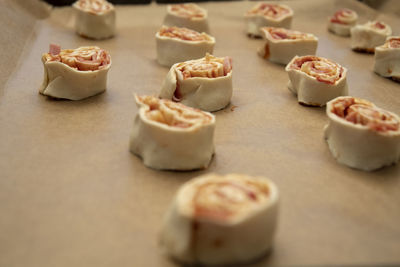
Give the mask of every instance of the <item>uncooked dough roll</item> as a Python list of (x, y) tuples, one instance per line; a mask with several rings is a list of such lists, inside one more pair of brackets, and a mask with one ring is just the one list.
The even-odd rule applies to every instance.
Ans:
[(351, 29), (351, 47), (353, 50), (361, 52), (374, 53), (375, 47), (384, 44), (388, 36), (392, 35), (392, 31), (390, 26), (383, 22), (377, 21), (370, 21), (363, 25), (357, 25)]
[(262, 33), (260, 30), (261, 27), (269, 26), (274, 27), (280, 27), (289, 29), (291, 27), (291, 23), (293, 16), (293, 10), (289, 6), (280, 4), (259, 3), (251, 9), (245, 13), (245, 17), (247, 24), (247, 32), (250, 37), (262, 37)]
[(202, 8), (196, 4), (192, 3), (186, 3), (188, 4), (183, 4), (167, 5), (167, 13), (164, 19), (163, 24), (167, 26), (173, 26), (189, 28), (198, 32), (202, 32), (209, 33), (208, 17), (207, 10)]
[(216, 57), (208, 54), (203, 58), (175, 64), (171, 68), (164, 82), (159, 96), (162, 98), (171, 99), (176, 102), (180, 102), (188, 106), (207, 111), (216, 111), (222, 109), (228, 105), (232, 96), (232, 62), (230, 57)]
[(388, 77), (400, 82), (400, 36), (392, 36), (387, 39), (384, 45), (375, 48), (375, 56), (374, 71), (378, 74), (384, 77)]
[(354, 11), (350, 9), (344, 8), (344, 9), (337, 10), (333, 16), (329, 18), (328, 25), (328, 30), (338, 35), (343, 36), (350, 36), (350, 29), (356, 24), (358, 17), (357, 13)]
[(139, 111), (135, 118), (133, 128), (130, 139), (130, 151), (142, 158), (145, 165), (154, 169), (169, 170), (189, 170), (200, 169), (208, 167), (214, 153), (214, 144), (213, 140), (215, 125), (215, 116), (207, 112), (200, 111), (172, 101), (151, 96), (135, 96)]
[(201, 33), (185, 28), (162, 26), (156, 35), (157, 57), (159, 64), (170, 67), (172, 65), (176, 63), (203, 57), (208, 53), (212, 53), (215, 43), (215, 38), (205, 33)]
[(276, 63), (283, 64), (289, 63), (294, 56), (315, 55), (318, 43), (318, 38), (312, 34), (299, 32), (299, 31), (290, 30), (283, 28), (268, 27), (264, 27), (260, 29), (263, 34), (263, 36), (266, 40), (265, 44), (259, 49), (259, 55), (266, 59)]
[(328, 59), (315, 56), (304, 56), (300, 57), (296, 56), (288, 64), (285, 69), (288, 73), (289, 76), (288, 89), (297, 95), (299, 103), (312, 106), (323, 106), (330, 100), (338, 96), (347, 95), (348, 89), (346, 79), (347, 69)]
[(106, 89), (108, 71), (111, 65), (111, 58), (108, 52), (96, 46), (80, 47), (76, 49), (69, 49), (61, 50), (60, 46), (51, 44), (49, 53), (43, 53), (42, 60), (44, 67), (44, 80), (39, 91), (41, 94), (56, 98), (75, 100), (79, 100), (104, 92)]
[(340, 164), (344, 164), (350, 167), (367, 171), (375, 170), (398, 162), (400, 158), (400, 118), (395, 114), (377, 107), (371, 102), (361, 99), (349, 96), (335, 98), (327, 104), (326, 111), (329, 121), (328, 125), (325, 128), (325, 138), (332, 154)]
[(95, 39), (103, 39), (112, 37), (115, 33), (115, 28), (116, 15), (115, 10), (113, 5), (105, 0), (77, 0), (73, 5), (76, 14), (75, 29), (78, 34), (84, 37)]
[(230, 174), (224, 176), (213, 174), (208, 174), (191, 180), (183, 185), (178, 191), (165, 217), (161, 233), (161, 245), (164, 251), (174, 258), (185, 263), (216, 264), (234, 264), (245, 263), (261, 257), (271, 249), (274, 234), (277, 222), (278, 204), (278, 190), (273, 182), (263, 177), (251, 177), (246, 175)]

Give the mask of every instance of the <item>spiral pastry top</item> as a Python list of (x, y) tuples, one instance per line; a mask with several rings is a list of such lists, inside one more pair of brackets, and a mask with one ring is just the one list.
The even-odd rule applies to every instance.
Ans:
[(152, 96), (136, 96), (136, 100), (144, 109), (144, 114), (146, 118), (153, 122), (164, 125), (169, 127), (185, 129), (192, 128), (201, 127), (205, 125), (213, 123), (215, 119), (209, 114), (200, 110), (185, 106), (179, 103), (164, 99), (160, 99), (156, 97)]
[(346, 97), (344, 98), (340, 98), (335, 101), (332, 101), (331, 112), (341, 118), (347, 121), (355, 124), (369, 129), (377, 132), (384, 133), (390, 131), (399, 131), (400, 123), (399, 117), (389, 112), (377, 107), (372, 103), (366, 100), (361, 99), (352, 97)]
[(193, 3), (185, 3), (187, 4), (182, 4), (168, 5), (167, 10), (171, 13), (177, 16), (187, 18), (193, 20), (200, 19), (204, 19), (207, 15), (207, 14), (206, 10)]
[(94, 14), (103, 14), (109, 11), (114, 9), (114, 7), (112, 4), (105, 0), (79, 0), (74, 3), (74, 7), (75, 7), (85, 12), (86, 12)]
[(258, 209), (260, 205), (264, 205), (270, 201), (270, 189), (267, 183), (265, 183), (261, 180), (251, 179), (246, 176), (231, 174), (232, 175), (222, 177), (214, 175), (213, 178), (199, 185), (196, 192), (193, 196), (192, 202), (193, 204), (193, 216), (200, 220), (220, 222), (229, 222), (237, 220), (238, 218), (249, 214)]
[(163, 249), (173, 257), (186, 263), (195, 263), (215, 265), (233, 265), (250, 262), (266, 253), (271, 248), (277, 220), (278, 203), (279, 197), (277, 188), (272, 181), (263, 177), (252, 177), (247, 175), (235, 174), (220, 175), (214, 174), (208, 174), (193, 179), (180, 187), (165, 218), (161, 235), (161, 244)]
[(263, 16), (269, 19), (276, 20), (282, 20), (287, 17), (292, 15), (294, 13), (293, 12), (290, 7), (286, 6), (287, 5), (275, 4), (263, 3), (259, 3), (252, 8), (246, 12), (246, 16)]
[(159, 31), (158, 34), (159, 36), (172, 38), (187, 41), (211, 41), (212, 39), (208, 34), (204, 33), (200, 33), (196, 31), (185, 28), (177, 27), (173, 26), (171, 27), (165, 26), (163, 25)]
[(331, 22), (334, 23), (342, 24), (347, 25), (354, 25), (358, 18), (358, 16), (356, 12), (350, 9), (345, 8), (337, 11), (334, 14), (330, 19)]
[(298, 31), (275, 27), (262, 27), (261, 29), (263, 32), (265, 37), (268, 38), (276, 40), (314, 40), (316, 39), (315, 35), (309, 33), (305, 33)]
[(176, 66), (177, 73), (179, 78), (186, 79), (199, 77), (206, 78), (216, 78), (225, 76), (232, 71), (232, 59), (229, 57), (219, 58), (208, 54), (202, 59), (188, 61), (180, 63)]
[(320, 57), (314, 56), (302, 56), (304, 57), (299, 57), (295, 60), (289, 65), (289, 69), (292, 69), (300, 71), (311, 77), (316, 79), (317, 81), (329, 84), (334, 84), (338, 82), (342, 78), (343, 74), (344, 68), (338, 64), (328, 59)]
[(332, 155), (341, 163), (353, 168), (369, 171), (375, 170), (385, 166), (397, 163), (400, 159), (400, 118), (395, 114), (380, 108), (366, 100), (348, 96), (346, 97), (339, 97), (328, 102), (326, 112), (330, 121), (325, 128), (325, 137)]
[(46, 62), (61, 62), (65, 64), (70, 67), (80, 71), (94, 71), (103, 69), (109, 66), (111, 62), (110, 54), (107, 51), (95, 46), (80, 47), (76, 49), (66, 49), (62, 50), (58, 45), (51, 44), (49, 53), (44, 54), (43, 57)]
[(400, 49), (400, 36), (390, 36), (392, 37), (388, 37), (385, 43), (381, 46), (382, 48), (393, 49)]

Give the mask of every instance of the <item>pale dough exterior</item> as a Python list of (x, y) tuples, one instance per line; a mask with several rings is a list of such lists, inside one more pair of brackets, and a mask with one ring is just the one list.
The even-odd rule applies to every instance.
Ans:
[(74, 100), (79, 100), (102, 93), (107, 89), (107, 75), (111, 65), (111, 63), (103, 69), (92, 71), (81, 71), (73, 68), (61, 62), (53, 61), (48, 62), (42, 58), (42, 60), (44, 67), (44, 79), (41, 87), (38, 91), (42, 94), (55, 98)]
[[(214, 153), (214, 144), (215, 116), (209, 113), (187, 107), (181, 104), (166, 100), (161, 100), (154, 97), (140, 97), (136, 96), (136, 102), (139, 108), (138, 112), (135, 118), (130, 138), (130, 151), (134, 154), (142, 158), (144, 165), (151, 168), (162, 170), (186, 170), (203, 169), (207, 167), (211, 161)], [(147, 113), (151, 111), (149, 103), (145, 102), (150, 98), (159, 104), (159, 109), (165, 116), (172, 120), (180, 119), (184, 124), (185, 120), (176, 110), (172, 110), (169, 106), (174, 106), (187, 113), (207, 117), (207, 122), (195, 122), (189, 127), (179, 127), (159, 122), (148, 117)], [(186, 121), (190, 122), (190, 119)]]
[(347, 95), (348, 93), (347, 78), (346, 80), (347, 73), (347, 69), (343, 67), (343, 71), (340, 78), (332, 84), (328, 84), (324, 82), (318, 81), (317, 78), (309, 75), (300, 70), (294, 69), (290, 67), (299, 57), (295, 56), (288, 64), (285, 69), (288, 73), (289, 76), (288, 89), (297, 96), (298, 102), (306, 105), (315, 106), (323, 106), (330, 100), (339, 96)]
[[(186, 79), (182, 79), (180, 74), (178, 75), (179, 70), (177, 69), (180, 63), (177, 63), (172, 66), (163, 83), (159, 97), (172, 100), (178, 83), (179, 85), (179, 89), (182, 95), (180, 102), (185, 105), (207, 111), (216, 111), (225, 108), (230, 102), (233, 90), (232, 81), (232, 70), (224, 76), (215, 78), (201, 77), (193, 77)], [(186, 62), (192, 62), (191, 60)]]
[(317, 49), (318, 43), (318, 38), (312, 34), (307, 33), (303, 33), (295, 31), (290, 31), (299, 34), (303, 34), (304, 37), (296, 39), (276, 39), (272, 37), (268, 30), (269, 27), (260, 28), (266, 41), (265, 43), (259, 50), (259, 55), (262, 57), (267, 59), (272, 62), (280, 64), (287, 64), (296, 56), (315, 55)]
[(204, 57), (208, 53), (212, 54), (214, 48), (215, 42), (215, 38), (207, 34), (209, 40), (196, 41), (184, 40), (164, 36), (160, 36), (159, 32), (157, 32), (156, 37), (157, 58), (158, 64), (169, 67), (176, 63), (193, 59)]
[[(277, 221), (278, 207), (278, 188), (269, 180), (262, 177), (251, 177), (243, 175), (233, 174), (222, 176), (214, 174), (208, 174), (191, 180), (183, 185), (178, 191), (165, 217), (161, 234), (161, 244), (163, 251), (179, 261), (186, 263), (199, 263), (208, 265), (245, 263), (259, 258), (271, 249)], [(221, 190), (231, 198), (244, 202), (241, 210), (233, 211), (237, 213), (233, 217), (222, 220), (198, 216), (196, 210), (195, 199), (202, 187), (212, 184), (222, 183)], [(229, 188), (229, 183), (235, 184), (248, 190), (253, 190), (245, 187), (247, 182), (258, 183), (268, 190), (268, 196), (263, 198), (258, 191), (252, 191), (259, 202), (253, 205), (246, 195), (235, 192), (235, 188)], [(230, 203), (218, 203), (222, 206)]]
[(371, 22), (371, 21), (365, 24), (361, 25), (357, 25), (351, 29), (351, 48), (354, 50), (373, 53), (376, 47), (382, 45), (385, 41), (392, 33), (391, 27), (384, 23), (378, 22), (386, 27), (381, 30), (371, 26), (377, 23), (376, 21)]
[[(324, 136), (331, 152), (334, 158), (340, 163), (350, 167), (366, 171), (372, 171), (382, 167), (394, 164), (398, 162), (400, 158), (400, 130), (395, 131), (379, 132), (369, 129), (367, 126), (350, 122), (338, 116), (332, 112), (333, 104), (340, 99), (353, 98), (351, 97), (339, 97), (327, 103), (326, 111), (329, 121), (324, 130)], [(400, 121), (399, 117), (393, 113), (387, 112), (390, 114)], [(371, 105), (376, 106), (371, 103)]]
[[(274, 18), (266, 16), (259, 14), (252, 14), (246, 13), (245, 16), (247, 27), (247, 34), (254, 37), (262, 37), (262, 33), (260, 28), (265, 27), (278, 27), (290, 29), (292, 21), (293, 15), (293, 10), (289, 6), (280, 4), (276, 6), (279, 6), (288, 10), (288, 13), (283, 15), (279, 18)], [(264, 3), (258, 3), (255, 8), (262, 5)]]
[(77, 5), (78, 1), (73, 5), (75, 12), (76, 16), (75, 25), (75, 31), (81, 36), (93, 39), (104, 39), (113, 37), (115, 35), (116, 23), (116, 13), (114, 7), (107, 11), (103, 13), (94, 13), (83, 10)]
[(194, 5), (200, 10), (201, 10), (204, 15), (203, 17), (193, 17), (189, 18), (181, 16), (179, 16), (175, 14), (171, 11), (172, 5), (168, 5), (167, 8), (167, 13), (164, 19), (163, 24), (163, 25), (170, 26), (184, 27), (190, 29), (200, 32), (210, 33), (209, 32), (208, 15), (207, 10), (202, 8), (195, 4), (191, 4), (189, 5)]
[[(376, 47), (375, 50), (374, 72), (384, 77), (388, 77), (400, 81), (400, 46), (391, 48), (386, 44), (381, 46)], [(387, 39), (386, 43), (387, 43), (394, 39), (397, 39), (400, 45), (400, 36), (392, 36)]]
[(329, 20), (328, 23), (328, 30), (340, 36), (346, 36), (344, 37), (350, 36), (351, 32), (351, 28), (355, 26), (355, 21), (353, 24), (347, 25), (349, 24), (344, 24), (334, 23)]

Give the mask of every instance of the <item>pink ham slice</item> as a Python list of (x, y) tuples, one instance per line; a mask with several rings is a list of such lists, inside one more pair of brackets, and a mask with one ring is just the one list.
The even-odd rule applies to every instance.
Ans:
[(50, 44), (49, 47), (49, 54), (53, 55), (57, 55), (60, 54), (61, 50), (61, 46), (56, 44)]
[(225, 57), (223, 65), (224, 65), (224, 75), (226, 76), (232, 69), (232, 58), (230, 57)]

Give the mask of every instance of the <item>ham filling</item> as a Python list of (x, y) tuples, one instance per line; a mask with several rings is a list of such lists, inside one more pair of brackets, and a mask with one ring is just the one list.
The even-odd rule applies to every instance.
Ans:
[(373, 24), (372, 23), (372, 27), (377, 29), (382, 30), (386, 28), (386, 26), (382, 23), (378, 21), (376, 22)]
[(61, 62), (67, 65), (72, 68), (76, 69), (80, 71), (93, 71), (100, 70), (106, 67), (110, 64), (111, 60), (110, 56), (107, 51), (95, 46), (93, 47), (82, 47), (75, 49), (69, 49), (61, 50), (61, 46), (54, 44), (50, 44), (49, 53), (45, 54), (44, 56), (47, 62), (51, 62), (56, 61)]
[(298, 31), (290, 30), (284, 28), (266, 27), (265, 27), (261, 29), (264, 30), (262, 31), (268, 32), (271, 37), (276, 40), (292, 40), (303, 39), (301, 40), (308, 39), (314, 39), (312, 35), (304, 33)]
[(387, 48), (393, 48), (391, 49), (400, 48), (400, 37), (393, 37), (395, 38), (391, 38), (386, 41), (384, 46)]
[(203, 33), (200, 33), (196, 31), (185, 28), (173, 27), (168, 27), (164, 26), (160, 29), (159, 34), (161, 36), (167, 37), (188, 41), (209, 41), (210, 39), (207, 34)]
[(357, 14), (352, 10), (348, 9), (342, 9), (338, 11), (337, 11), (330, 20), (333, 23), (343, 24), (346, 25), (354, 23), (357, 18)]
[(83, 11), (95, 14), (101, 14), (113, 9), (113, 5), (105, 0), (78, 0), (76, 4), (77, 7)]
[(335, 84), (342, 76), (343, 72), (343, 68), (339, 65), (327, 59), (314, 56), (304, 56), (306, 57), (301, 57), (292, 63), (291, 68), (294, 69), (299, 70), (307, 74), (312, 77), (314, 77), (317, 81), (322, 82), (329, 84)]
[(372, 130), (379, 132), (398, 131), (400, 126), (400, 121), (395, 117), (386, 111), (375, 106), (371, 103), (367, 101), (349, 97), (348, 98), (340, 99), (337, 102), (333, 103), (331, 112), (344, 119), (355, 124), (359, 124), (367, 127)]
[(222, 77), (227, 75), (231, 72), (232, 68), (232, 59), (229, 57), (219, 58), (208, 54), (203, 58), (198, 60), (194, 60), (178, 64), (177, 68), (178, 74), (179, 72), (183, 80), (194, 77), (213, 78)]
[(270, 18), (275, 19), (279, 19), (290, 13), (289, 9), (283, 6), (277, 4), (273, 4), (261, 3), (253, 8), (247, 12), (247, 15), (261, 15)]
[(177, 16), (187, 18), (203, 18), (205, 17), (205, 13), (198, 5), (194, 4), (179, 4), (175, 5), (171, 5), (170, 8), (171, 13), (175, 14)]
[(142, 97), (139, 97), (140, 102), (145, 105), (149, 107), (149, 109), (146, 113), (146, 117), (151, 120), (163, 124), (173, 127), (182, 128), (189, 128), (195, 125), (202, 124), (200, 125), (207, 124), (213, 119), (207, 114), (199, 110), (185, 106), (181, 104), (170, 101), (169, 100), (161, 99), (151, 96), (146, 96)]
[(201, 218), (219, 221), (226, 221), (235, 216), (245, 212), (254, 207), (267, 200), (269, 196), (269, 190), (265, 186), (252, 181), (217, 181), (215, 182), (210, 182), (199, 186), (196, 193), (193, 198), (194, 210), (194, 214), (196, 218)]

